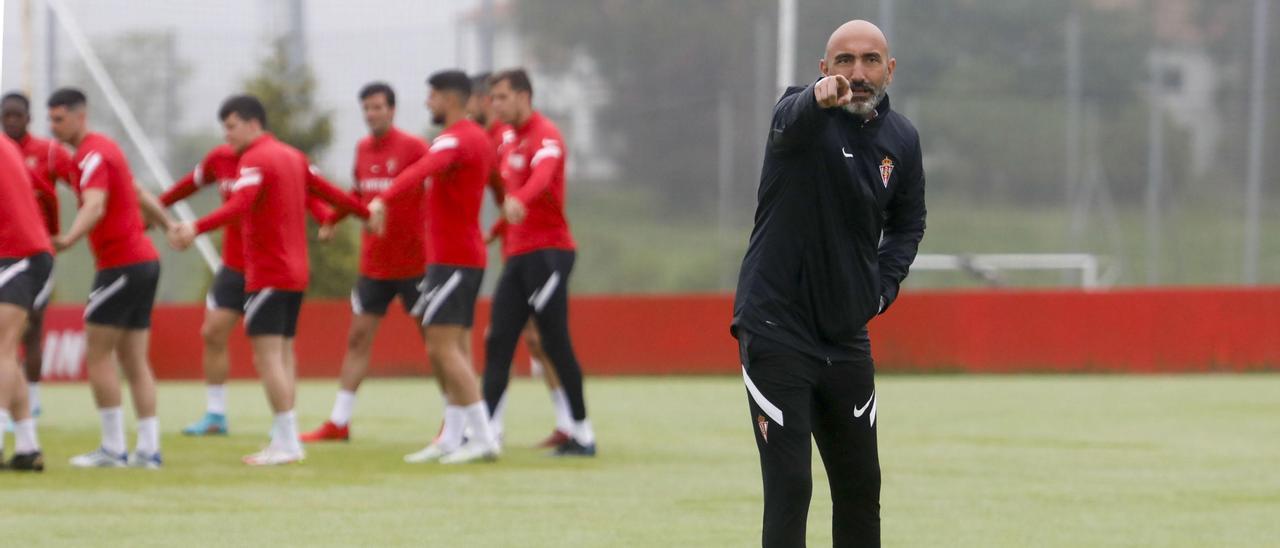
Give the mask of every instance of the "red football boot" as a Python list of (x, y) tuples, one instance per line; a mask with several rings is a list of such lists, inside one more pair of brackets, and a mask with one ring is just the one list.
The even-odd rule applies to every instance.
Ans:
[(340, 427), (330, 421), (326, 420), (320, 427), (313, 431), (305, 433), (300, 436), (301, 441), (305, 443), (311, 443), (333, 441), (349, 441), (349, 424)]

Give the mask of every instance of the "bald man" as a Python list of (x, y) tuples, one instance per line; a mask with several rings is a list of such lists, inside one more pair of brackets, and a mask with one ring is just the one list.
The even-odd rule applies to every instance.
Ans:
[(819, 66), (822, 77), (809, 86), (789, 88), (775, 105), (760, 184), (754, 226), (740, 272), (731, 331), (737, 339), (753, 429), (759, 453), (764, 487), (763, 546), (803, 546), (812, 487), (810, 437), (816, 441), (829, 477), (833, 503), (833, 537), (835, 546), (878, 546), (880, 478), (876, 436), (877, 399), (867, 322), (891, 306), (915, 256), (925, 228), (924, 176), (918, 134), (907, 118), (892, 110), (886, 93), (896, 67), (881, 30), (866, 21), (850, 21), (833, 32)]

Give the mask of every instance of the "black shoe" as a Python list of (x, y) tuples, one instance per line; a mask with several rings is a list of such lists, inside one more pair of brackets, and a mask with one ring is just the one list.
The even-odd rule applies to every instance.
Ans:
[(38, 451), (21, 454), (15, 454), (8, 464), (9, 468), (16, 471), (25, 471), (42, 472), (44, 469), (44, 463), (42, 453)]
[(553, 457), (592, 457), (596, 456), (596, 446), (594, 443), (587, 445), (583, 445), (571, 437), (569, 440), (556, 447), (552, 453)]

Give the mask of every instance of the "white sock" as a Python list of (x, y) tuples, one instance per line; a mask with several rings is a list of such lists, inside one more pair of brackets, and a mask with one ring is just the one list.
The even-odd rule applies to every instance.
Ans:
[(279, 449), (286, 450), (292, 452), (301, 452), (301, 443), (298, 432), (296, 416), (293, 410), (284, 412), (274, 415), (273, 428), (273, 436), (272, 445)]
[(160, 449), (158, 418), (154, 416), (137, 420), (137, 435), (136, 452), (149, 455), (158, 453)]
[(556, 429), (567, 434), (573, 431), (574, 424), (570, 407), (565, 390), (561, 387), (550, 391), (551, 398), (555, 415)]
[(348, 424), (352, 416), (356, 399), (356, 392), (345, 390), (339, 390), (336, 397), (329, 420), (335, 425), (340, 427)]
[(206, 384), (206, 399), (207, 401), (206, 412), (211, 414), (226, 415), (226, 392), (224, 384)]
[(444, 422), (442, 430), (434, 443), (442, 449), (446, 451), (451, 451), (460, 446), (462, 442), (466, 419), (464, 409), (460, 406), (446, 405), (444, 412)]
[(2, 453), (5, 448), (5, 441), (6, 437), (3, 432), (4, 426), (10, 423), (12, 419), (10, 413), (7, 409), (0, 409), (0, 453)]
[(30, 412), (34, 414), (36, 409), (41, 407), (39, 394), (40, 384), (39, 382), (30, 382), (28, 385), (28, 395)]
[(115, 457), (126, 452), (126, 445), (124, 429), (123, 414), (121, 408), (117, 407), (99, 409), (101, 425), (101, 447)]
[(543, 370), (544, 366), (537, 358), (530, 357), (530, 377), (541, 377), (543, 374)]
[(497, 443), (490, 424), (487, 408), (487, 404), (483, 400), (467, 406), (463, 410), (465, 415), (467, 426), (471, 429), (472, 441), (485, 444), (492, 447), (496, 447)]
[(36, 431), (36, 421), (32, 418), (27, 418), (17, 423), (14, 428), (15, 434), (15, 454), (25, 454), (34, 452), (39, 450), (40, 448)]
[(588, 419), (575, 422), (571, 434), (574, 439), (583, 445), (590, 445), (594, 444), (595, 440), (594, 432)]

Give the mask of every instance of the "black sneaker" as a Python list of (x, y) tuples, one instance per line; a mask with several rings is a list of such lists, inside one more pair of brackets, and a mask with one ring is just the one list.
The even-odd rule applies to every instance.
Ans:
[(38, 451), (21, 454), (15, 454), (8, 463), (9, 468), (16, 471), (25, 471), (42, 472), (44, 469), (44, 463), (42, 453)]
[(571, 437), (569, 440), (556, 447), (552, 453), (553, 457), (592, 457), (596, 456), (596, 446), (594, 443), (587, 445), (583, 445)]

